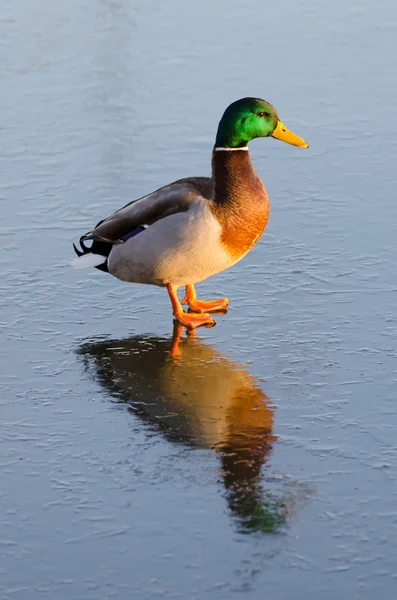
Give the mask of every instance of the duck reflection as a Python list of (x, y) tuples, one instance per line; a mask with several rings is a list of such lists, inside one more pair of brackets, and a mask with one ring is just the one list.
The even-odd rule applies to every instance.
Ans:
[(268, 479), (265, 489), (261, 473), (263, 465), (267, 462), (273, 445), (277, 438), (273, 435), (274, 408), (257, 381), (244, 366), (225, 357), (209, 345), (192, 336), (181, 339), (181, 327), (175, 326), (172, 342), (164, 338), (141, 337), (84, 344), (78, 351), (88, 368), (103, 387), (121, 402), (128, 403), (133, 412), (173, 442), (180, 442), (197, 448), (212, 448), (222, 460), (220, 474), (229, 508), (237, 520), (240, 530), (249, 531), (275, 532), (284, 524), (291, 513), (294, 502), (290, 487), (283, 481), (281, 493)]

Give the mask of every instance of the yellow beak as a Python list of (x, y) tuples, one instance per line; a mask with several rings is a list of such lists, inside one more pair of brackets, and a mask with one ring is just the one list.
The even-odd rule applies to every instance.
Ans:
[(291, 132), (283, 125), (281, 121), (278, 121), (277, 125), (275, 129), (271, 135), (272, 137), (289, 144), (303, 148), (309, 148), (308, 144), (301, 138), (297, 136)]

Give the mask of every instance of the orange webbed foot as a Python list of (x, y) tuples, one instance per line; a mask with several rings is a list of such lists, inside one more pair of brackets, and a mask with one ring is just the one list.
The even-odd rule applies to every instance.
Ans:
[(182, 302), (182, 304), (188, 304), (189, 308), (195, 313), (212, 312), (217, 312), (226, 311), (229, 303), (227, 298), (222, 298), (214, 300), (208, 301), (200, 301), (195, 299), (190, 301), (185, 297)]
[(186, 313), (182, 311), (174, 316), (176, 321), (181, 325), (189, 329), (195, 329), (202, 326), (211, 327), (215, 326), (215, 321), (211, 318), (209, 314), (204, 313), (200, 314), (194, 314)]
[(199, 314), (192, 314), (184, 312), (178, 300), (177, 293), (177, 288), (171, 284), (167, 284), (167, 288), (170, 298), (173, 310), (173, 314), (176, 321), (181, 325), (189, 330), (193, 330), (202, 326), (211, 327), (215, 325), (215, 321), (207, 313)]
[(186, 285), (186, 292), (181, 304), (187, 304), (192, 311), (197, 313), (226, 311), (229, 303), (227, 298), (222, 298), (214, 300), (207, 301), (203, 301), (197, 300), (194, 287), (192, 284)]

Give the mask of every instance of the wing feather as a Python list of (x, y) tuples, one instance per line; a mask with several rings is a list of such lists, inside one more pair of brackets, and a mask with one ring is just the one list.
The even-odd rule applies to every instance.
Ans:
[(131, 202), (101, 222), (90, 232), (83, 236), (82, 240), (97, 240), (112, 243), (121, 243), (121, 238), (135, 228), (144, 225), (150, 225), (157, 221), (175, 213), (187, 211), (192, 202), (201, 199), (209, 200), (212, 196), (212, 182), (210, 178), (204, 177), (198, 177), (179, 180), (148, 195)]

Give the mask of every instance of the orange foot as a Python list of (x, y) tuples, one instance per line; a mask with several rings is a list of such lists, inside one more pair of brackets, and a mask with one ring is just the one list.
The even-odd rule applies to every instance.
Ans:
[(184, 299), (182, 300), (182, 304), (188, 304), (189, 308), (194, 312), (199, 313), (204, 313), (205, 311), (212, 312), (226, 311), (229, 302), (226, 298), (222, 298), (210, 301), (201, 301), (197, 300), (194, 287), (191, 283), (186, 286), (186, 291)]
[(199, 327), (204, 326), (211, 327), (215, 325), (215, 321), (210, 317), (210, 315), (205, 313), (201, 314), (190, 314), (182, 311), (174, 316), (177, 322), (183, 326), (189, 329), (195, 329)]
[(176, 321), (181, 325), (191, 330), (195, 329), (199, 327), (204, 326), (211, 327), (215, 325), (215, 321), (211, 318), (209, 314), (193, 314), (185, 313), (182, 308), (178, 300), (176, 293), (176, 288), (172, 285), (168, 283), (167, 288), (170, 298), (172, 304), (173, 312)]

